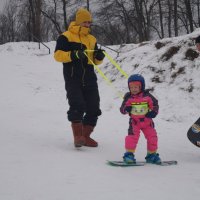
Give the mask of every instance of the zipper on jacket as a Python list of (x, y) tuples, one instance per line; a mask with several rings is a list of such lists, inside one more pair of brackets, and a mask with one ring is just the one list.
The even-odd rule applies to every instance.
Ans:
[[(84, 79), (85, 75), (85, 69), (83, 65), (83, 61), (81, 58), (81, 65), (83, 70), (82, 83), (84, 87), (85, 85)], [(79, 32), (78, 36), (79, 34), (79, 38), (81, 45), (81, 50), (83, 50), (83, 46), (80, 35), (81, 27), (79, 28)]]

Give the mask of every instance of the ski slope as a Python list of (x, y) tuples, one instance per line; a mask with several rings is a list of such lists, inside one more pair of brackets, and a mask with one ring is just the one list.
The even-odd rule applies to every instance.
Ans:
[[(83, 147), (79, 149), (74, 148), (70, 124), (66, 117), (68, 106), (65, 96), (64, 83), (62, 72), (62, 64), (55, 62), (53, 56), (55, 42), (46, 43), (52, 48), (50, 56), (45, 48), (39, 50), (37, 43), (20, 42), (0, 45), (0, 90), (1, 94), (0, 105), (0, 200), (87, 200), (91, 199), (100, 200), (127, 200), (132, 199), (147, 200), (197, 200), (200, 195), (200, 175), (199, 171), (200, 163), (200, 150), (189, 142), (186, 136), (187, 130), (200, 115), (200, 105), (199, 101), (200, 95), (200, 58), (190, 61), (184, 58), (184, 53), (188, 46), (184, 42), (197, 35), (200, 31), (198, 30), (192, 34), (175, 38), (161, 40), (164, 42), (171, 42), (159, 50), (154, 47), (156, 40), (143, 45), (132, 44), (112, 47), (120, 52), (118, 55), (110, 50), (106, 50), (129, 75), (140, 72), (146, 79), (146, 88), (154, 88), (153, 94), (159, 99), (160, 112), (155, 121), (159, 139), (159, 154), (163, 160), (177, 160), (179, 165), (165, 167), (150, 165), (140, 167), (118, 168), (106, 165), (106, 160), (121, 160), (124, 152), (124, 139), (127, 133), (128, 125), (128, 116), (120, 115), (119, 108), (122, 101), (118, 94), (118, 90), (124, 94), (127, 90), (127, 80), (123, 77), (119, 73), (106, 58), (100, 68), (113, 82), (114, 89), (106, 84), (104, 80), (98, 74), (99, 90), (100, 90), (102, 115), (99, 120), (93, 136), (99, 143), (99, 148)], [(160, 56), (172, 45), (182, 45), (177, 54), (167, 61), (161, 61)], [(146, 142), (142, 133), (136, 153), (137, 160), (144, 160), (146, 153)], [(184, 65), (186, 70), (174, 79), (170, 75)], [(157, 75), (162, 79), (161, 83), (152, 82), (152, 77)], [(195, 87), (192, 92), (186, 91), (191, 84)], [(172, 62), (176, 63), (175, 67), (170, 70)], [(155, 67), (154, 72), (151, 67)]]

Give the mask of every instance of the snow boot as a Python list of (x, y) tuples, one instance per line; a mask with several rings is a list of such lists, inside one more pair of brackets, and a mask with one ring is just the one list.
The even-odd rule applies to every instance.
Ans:
[(83, 126), (81, 122), (76, 122), (78, 123), (72, 122), (71, 126), (72, 126), (73, 133), (74, 139), (74, 146), (76, 147), (80, 147), (84, 145), (86, 141), (85, 142), (85, 137), (83, 135), (83, 131), (82, 133)]
[(147, 156), (145, 158), (147, 163), (153, 163), (154, 164), (161, 163), (161, 160), (158, 153), (147, 153)]
[(93, 147), (97, 147), (98, 145), (98, 144), (94, 139), (90, 138), (90, 136), (94, 129), (94, 127), (90, 125), (83, 125), (83, 135), (85, 138), (85, 142), (84, 146)]
[(131, 152), (126, 152), (125, 154), (124, 152), (123, 161), (128, 164), (135, 163), (136, 163), (135, 155)]

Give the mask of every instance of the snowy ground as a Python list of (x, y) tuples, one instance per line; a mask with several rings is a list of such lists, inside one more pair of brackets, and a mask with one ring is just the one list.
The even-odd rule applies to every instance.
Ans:
[[(150, 81), (154, 74), (146, 68), (145, 63), (168, 70), (169, 63), (161, 63), (157, 64), (156, 59), (160, 53), (156, 50), (152, 51), (152, 43), (145, 47), (138, 47), (138, 45), (128, 45), (124, 47), (118, 57), (112, 52), (108, 51), (124, 68), (129, 74), (142, 72), (147, 81), (147, 86), (156, 88), (153, 93), (158, 99), (160, 104), (160, 113), (155, 120), (156, 127), (159, 137), (159, 152), (162, 160), (178, 160), (178, 166), (163, 167), (151, 165), (131, 168), (119, 168), (111, 167), (105, 164), (107, 159), (117, 160), (121, 159), (124, 152), (124, 140), (128, 126), (128, 116), (121, 115), (119, 111), (121, 100), (113, 89), (104, 83), (101, 77), (98, 77), (101, 100), (101, 106), (103, 114), (100, 118), (93, 137), (99, 142), (99, 148), (91, 148), (83, 147), (79, 150), (74, 149), (70, 124), (65, 117), (68, 107), (65, 97), (64, 83), (62, 73), (62, 65), (54, 61), (52, 54), (48, 56), (48, 51), (44, 49), (38, 50), (38, 43), (11, 43), (0, 46), (0, 90), (1, 94), (0, 105), (0, 200), (87, 200), (91, 199), (100, 200), (126, 200), (130, 199), (145, 200), (195, 200), (200, 197), (200, 175), (199, 171), (200, 161), (200, 150), (189, 142), (186, 136), (187, 129), (199, 116), (200, 105), (199, 100), (200, 74), (197, 61), (189, 62), (183, 60), (181, 52), (173, 59), (181, 65), (194, 66), (178, 77), (173, 83), (169, 84), (169, 71), (162, 75), (165, 81), (159, 84)], [(100, 68), (117, 81), (113, 82), (116, 89), (123, 92), (127, 90), (126, 80), (113, 72), (112, 66), (106, 60)], [(137, 160), (144, 160), (146, 152), (146, 143), (142, 133), (136, 154)], [(195, 84), (195, 90), (190, 94), (180, 87), (187, 87), (187, 81), (191, 82)], [(141, 67), (134, 70), (133, 65), (139, 60)], [(188, 37), (174, 38), (174, 43)], [(49, 46), (54, 50), (55, 42), (50, 42)], [(147, 56), (142, 55), (145, 51)], [(131, 56), (136, 58), (131, 60)]]

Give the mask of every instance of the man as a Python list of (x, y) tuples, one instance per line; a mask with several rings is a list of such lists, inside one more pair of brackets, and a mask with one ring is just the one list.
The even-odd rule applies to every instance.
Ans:
[(198, 36), (195, 40), (196, 47), (199, 52), (200, 52), (200, 36)]
[(75, 21), (71, 22), (67, 31), (60, 35), (57, 41), (56, 47), (54, 55), (55, 60), (63, 63), (63, 71), (68, 102), (69, 104), (69, 109), (67, 113), (68, 119), (71, 123), (73, 133), (74, 137), (74, 143), (75, 147), (87, 146), (92, 147), (97, 147), (98, 143), (90, 137), (97, 123), (98, 118), (101, 114), (100, 105), (100, 100), (97, 82), (97, 78), (94, 70), (93, 63), (96, 65), (101, 64), (105, 56), (103, 50), (99, 49), (97, 45), (96, 38), (89, 33), (92, 20), (90, 12), (82, 8), (77, 11)]

